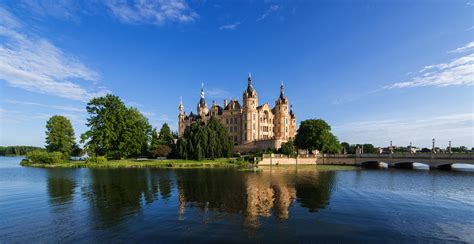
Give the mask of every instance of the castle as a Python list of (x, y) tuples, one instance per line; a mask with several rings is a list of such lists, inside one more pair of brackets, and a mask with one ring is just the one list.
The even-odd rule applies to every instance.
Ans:
[(280, 148), (282, 143), (294, 138), (296, 133), (296, 117), (292, 110), (292, 106), (289, 106), (289, 102), (284, 93), (283, 81), (280, 88), (280, 93), (272, 109), (268, 103), (259, 106), (257, 93), (253, 86), (251, 74), (249, 74), (247, 88), (243, 93), (242, 106), (236, 98), (229, 101), (225, 98), (223, 108), (214, 101), (209, 109), (205, 98), (204, 87), (201, 88), (201, 93), (197, 108), (196, 115), (191, 112), (188, 116), (184, 110), (182, 99), (180, 99), (178, 121), (178, 135), (182, 136), (187, 126), (199, 120), (206, 122), (212, 117), (218, 118), (225, 126), (228, 130), (236, 152), (246, 152), (262, 150), (270, 148), (275, 149)]

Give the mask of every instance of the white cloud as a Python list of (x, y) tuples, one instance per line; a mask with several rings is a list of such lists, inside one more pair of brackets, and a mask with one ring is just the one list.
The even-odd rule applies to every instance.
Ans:
[(408, 145), (410, 141), (415, 145), (426, 147), (430, 145), (432, 137), (437, 139), (439, 145), (445, 145), (451, 140), (456, 145), (464, 145), (470, 147), (474, 146), (474, 113), (465, 113), (463, 114), (455, 114), (419, 119), (412, 119), (408, 118), (393, 120), (365, 121), (349, 123), (333, 126), (334, 131), (341, 141), (347, 141), (351, 143), (372, 143), (378, 146), (387, 146), (391, 140), (395, 145), (402, 146)]
[(37, 15), (42, 16), (48, 15), (56, 18), (68, 20), (72, 20), (76, 21), (79, 19), (75, 12), (82, 10), (79, 5), (80, 1), (70, 0), (58, 0), (54, 1), (48, 0), (50, 1), (38, 0), (21, 0), (22, 4)]
[(474, 50), (474, 41), (472, 42), (471, 42), (462, 47), (456, 49), (451, 51), (448, 52), (450, 53), (458, 53), (470, 51)]
[(256, 19), (257, 22), (260, 21), (264, 20), (266, 18), (273, 12), (275, 12), (279, 10), (280, 8), (280, 6), (276, 5), (271, 5), (268, 10), (263, 13), (260, 17)]
[[(403, 88), (416, 87), (435, 86), (439, 87), (467, 85), (467, 86), (474, 85), (474, 54), (467, 54), (467, 55), (453, 59), (450, 62), (427, 66), (420, 70), (419, 75), (408, 81), (395, 83), (384, 87), (386, 89)], [(467, 51), (471, 43), (461, 48), (458, 49)]]
[(176, 22), (180, 23), (193, 22), (199, 17), (197, 13), (190, 8), (186, 1), (182, 0), (135, 0), (131, 1), (115, 0), (110, 0), (104, 3), (110, 10), (114, 16), (124, 23), (147, 23), (160, 25), (169, 22)]
[(86, 101), (93, 97), (107, 93), (109, 92), (103, 88), (96, 91), (89, 91), (71, 80), (82, 80), (97, 81), (100, 77), (98, 73), (90, 69), (76, 58), (67, 54), (46, 39), (39, 37), (34, 37), (25, 33), (19, 21), (12, 22), (12, 15), (6, 10), (1, 8), (0, 13), (8, 13), (9, 15), (0, 14), (0, 37), (4, 37), (4, 42), (0, 44), (0, 79), (6, 81), (8, 85), (34, 92), (55, 95), (61, 97), (75, 100)]
[(77, 112), (84, 113), (87, 111), (83, 108), (74, 107), (70, 106), (52, 105), (51, 105), (33, 102), (22, 101), (12, 100), (6, 100), (7, 103), (18, 105), (35, 106), (40, 107), (49, 108), (66, 111), (73, 112)]
[(232, 24), (223, 25), (219, 27), (219, 30), (233, 30), (237, 28), (240, 24), (240, 22), (236, 22)]

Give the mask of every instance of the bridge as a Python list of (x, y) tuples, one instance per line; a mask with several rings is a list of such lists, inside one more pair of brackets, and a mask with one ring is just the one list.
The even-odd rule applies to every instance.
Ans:
[(426, 165), (433, 169), (451, 169), (453, 164), (467, 164), (474, 165), (474, 153), (468, 153), (395, 153), (393, 154), (335, 154), (313, 155), (299, 155), (296, 157), (289, 157), (279, 154), (264, 154), (262, 160), (257, 164), (262, 165), (296, 165), (294, 164), (307, 165), (315, 164), (322, 165), (349, 165), (373, 167), (380, 167), (385, 163), (388, 167), (401, 168), (413, 168), (414, 163), (418, 163)]

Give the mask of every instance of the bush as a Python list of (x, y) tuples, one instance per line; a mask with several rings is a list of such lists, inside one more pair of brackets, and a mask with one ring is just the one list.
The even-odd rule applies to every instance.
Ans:
[(103, 156), (95, 156), (88, 158), (86, 161), (86, 163), (103, 164), (105, 164), (107, 162), (107, 158)]
[(168, 155), (172, 152), (172, 148), (170, 146), (163, 144), (159, 144), (161, 145), (156, 145), (155, 147), (150, 150), (150, 158), (164, 157), (168, 157)]
[(46, 164), (57, 164), (62, 163), (64, 162), (64, 158), (62, 153), (58, 152), (47, 152), (43, 150), (36, 150), (27, 153), (26, 157), (31, 163)]

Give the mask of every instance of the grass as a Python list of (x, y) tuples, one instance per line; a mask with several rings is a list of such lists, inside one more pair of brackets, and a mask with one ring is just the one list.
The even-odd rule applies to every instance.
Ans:
[(163, 160), (139, 160), (133, 159), (111, 160), (101, 163), (97, 163), (81, 161), (66, 161), (61, 163), (51, 164), (32, 163), (25, 159), (21, 163), (22, 166), (43, 168), (234, 168), (243, 171), (251, 171), (251, 172), (270, 169), (270, 168), (283, 170), (288, 169), (293, 169), (296, 167), (300, 170), (316, 170), (320, 171), (343, 170), (352, 170), (357, 167), (351, 166), (325, 165), (289, 165), (267, 166), (258, 166), (258, 168), (250, 167), (248, 163), (242, 160), (238, 160), (233, 158), (221, 158), (219, 159), (198, 161), (196, 160), (169, 159)]
[(168, 159), (164, 160), (138, 160), (132, 159), (112, 160), (102, 163), (98, 163), (79, 161), (69, 161), (53, 164), (48, 164), (32, 163), (24, 159), (21, 164), (23, 166), (45, 168), (241, 168), (246, 166), (237, 160), (233, 159), (221, 158), (223, 159), (207, 160), (198, 161), (196, 160)]

